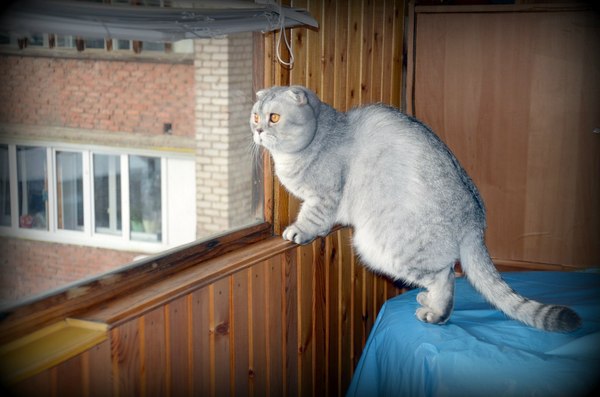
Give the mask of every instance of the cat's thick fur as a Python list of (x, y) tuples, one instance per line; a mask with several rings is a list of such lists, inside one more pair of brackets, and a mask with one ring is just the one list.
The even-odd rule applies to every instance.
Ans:
[(519, 295), (504, 282), (492, 263), (484, 242), (485, 208), (476, 187), (445, 144), (425, 125), (393, 108), (382, 105), (371, 105), (340, 112), (322, 102), (312, 91), (300, 86), (276, 87), (258, 92), (250, 120), (254, 142), (268, 149), (274, 160), (276, 174), (283, 185), (303, 202), (297, 221), (285, 229), (282, 237), (302, 245), (327, 234), (335, 223), (354, 227), (353, 244), (362, 261), (374, 271), (426, 289), (416, 297), (421, 306), (415, 314), (420, 320), (430, 323), (445, 323), (453, 310), (454, 292), (454, 265), (459, 260), (470, 282), (489, 301), (509, 316), (537, 328), (553, 331), (572, 331), (580, 326), (581, 320), (575, 312), (564, 306), (542, 304)]

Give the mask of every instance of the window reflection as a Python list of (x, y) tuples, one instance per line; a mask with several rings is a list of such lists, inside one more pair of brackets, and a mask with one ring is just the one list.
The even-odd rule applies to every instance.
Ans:
[(0, 226), (11, 226), (11, 214), (10, 185), (8, 158), (8, 145), (0, 145)]
[(95, 232), (105, 234), (120, 235), (122, 230), (121, 205), (121, 168), (120, 156), (116, 155), (107, 155), (95, 154), (93, 157), (94, 179), (94, 210)]
[(141, 241), (162, 241), (162, 233), (161, 166), (160, 158), (140, 156), (129, 156), (129, 192), (131, 239)]
[(46, 149), (39, 147), (17, 147), (17, 163), (18, 185), (19, 211), (19, 226), (22, 228), (48, 230), (47, 216), (48, 212), (48, 179)]
[(59, 229), (72, 230), (83, 230), (84, 224), (83, 201), (83, 181), (82, 154), (78, 152), (68, 152), (58, 151), (56, 154), (56, 170), (57, 214), (57, 225)]

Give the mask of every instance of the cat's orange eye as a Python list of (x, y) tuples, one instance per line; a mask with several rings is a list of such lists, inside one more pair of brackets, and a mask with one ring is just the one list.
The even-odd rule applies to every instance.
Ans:
[(270, 122), (275, 123), (279, 122), (280, 118), (280, 115), (276, 113), (271, 113), (270, 116)]
[(260, 116), (256, 113), (254, 113), (253, 116), (254, 123), (259, 123), (260, 119)]

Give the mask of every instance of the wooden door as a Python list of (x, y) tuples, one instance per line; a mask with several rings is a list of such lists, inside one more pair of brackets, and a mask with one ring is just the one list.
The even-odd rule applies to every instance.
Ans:
[(583, 266), (600, 265), (600, 134), (597, 130), (600, 126), (600, 18), (598, 13), (583, 9), (495, 7), (489, 8), (417, 7), (412, 23), (413, 47), (409, 54), (408, 110), (431, 126), (450, 147), (478, 185), (488, 209), (487, 243), (495, 260)]

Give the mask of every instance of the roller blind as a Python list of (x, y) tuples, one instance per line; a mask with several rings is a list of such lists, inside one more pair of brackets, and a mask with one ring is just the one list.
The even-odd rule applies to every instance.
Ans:
[(0, 30), (25, 36), (35, 33), (52, 33), (62, 35), (72, 35), (87, 38), (108, 38), (163, 42), (170, 42), (185, 39), (216, 37), (233, 33), (256, 31), (268, 32), (284, 27), (310, 26), (317, 29), (319, 23), (305, 10), (279, 5), (273, 2), (258, 4), (251, 1), (230, 0), (212, 1), (187, 1), (190, 7), (184, 8), (175, 7), (169, 8), (96, 3), (76, 1), (28, 0), (19, 0), (14, 2), (0, 14)]

